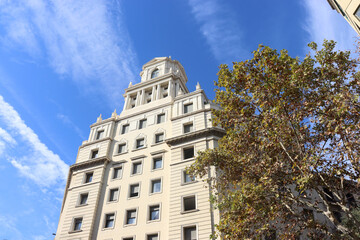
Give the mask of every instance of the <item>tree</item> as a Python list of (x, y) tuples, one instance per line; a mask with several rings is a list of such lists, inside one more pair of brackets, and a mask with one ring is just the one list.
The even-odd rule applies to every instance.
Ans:
[[(234, 62), (232, 71), (225, 65), (221, 65), (218, 76), (215, 102), (222, 107), (218, 110), (213, 111), (214, 124), (226, 130), (226, 134), (219, 142), (218, 148), (199, 152), (196, 161), (189, 170), (192, 174), (206, 178), (211, 165), (216, 168), (217, 176), (206, 180), (212, 182), (213, 194), (212, 201), (222, 214), (217, 229), (224, 239), (258, 239), (264, 236), (269, 236), (276, 230), (278, 237), (285, 239), (295, 239), (301, 234), (318, 239), (326, 235), (334, 238), (341, 235), (343, 239), (357, 239), (360, 225), (358, 217), (354, 217), (354, 211), (349, 199), (356, 195), (360, 181), (360, 100), (360, 78), (356, 71), (357, 61), (350, 58), (350, 52), (335, 51), (335, 42), (325, 40), (322, 49), (318, 50), (315, 43), (309, 44), (311, 51), (303, 60), (290, 57), (286, 50), (277, 51), (262, 45), (253, 53), (253, 58), (242, 62)], [(314, 219), (313, 212), (323, 215), (323, 219)], [(346, 225), (341, 224), (341, 217), (346, 218)]]

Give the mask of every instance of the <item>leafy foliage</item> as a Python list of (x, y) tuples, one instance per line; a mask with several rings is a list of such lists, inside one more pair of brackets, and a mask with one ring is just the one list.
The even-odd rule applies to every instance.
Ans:
[[(209, 166), (215, 166), (217, 175), (208, 179), (212, 184), (214, 194), (213, 201), (222, 215), (217, 228), (225, 239), (257, 239), (270, 234), (275, 230), (280, 237), (286, 239), (294, 239), (301, 234), (307, 234), (310, 238), (318, 239), (326, 235), (335, 237), (338, 233), (355, 239), (358, 233), (352, 226), (360, 227), (359, 221), (350, 210), (347, 194), (356, 193), (359, 180), (360, 140), (360, 85), (359, 76), (356, 72), (357, 62), (350, 58), (350, 52), (335, 51), (335, 42), (325, 40), (322, 49), (318, 50), (315, 43), (308, 44), (312, 51), (302, 60), (290, 57), (286, 50), (277, 51), (262, 45), (253, 53), (253, 58), (242, 62), (235, 62), (231, 71), (227, 65), (221, 65), (218, 77), (215, 103), (220, 105), (222, 109), (213, 111), (215, 124), (226, 130), (226, 134), (219, 142), (218, 148), (200, 152), (190, 171), (202, 177), (208, 177)], [(347, 226), (340, 224), (339, 213), (353, 223)], [(314, 218), (313, 211), (324, 216), (321, 218)]]

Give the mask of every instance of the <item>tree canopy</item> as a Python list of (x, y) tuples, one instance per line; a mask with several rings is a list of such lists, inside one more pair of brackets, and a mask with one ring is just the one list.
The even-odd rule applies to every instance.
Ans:
[(189, 170), (192, 174), (206, 178), (211, 166), (215, 167), (217, 175), (207, 180), (212, 182), (214, 205), (219, 209), (221, 217), (217, 229), (224, 239), (257, 239), (277, 233), (278, 237), (286, 239), (295, 239), (301, 235), (318, 238), (326, 235), (335, 238), (340, 236), (344, 239), (360, 239), (360, 226), (358, 212), (354, 214), (356, 206), (355, 200), (360, 180), (360, 99), (360, 78), (356, 71), (358, 66), (357, 60), (350, 58), (350, 52), (335, 51), (335, 42), (325, 40), (320, 50), (315, 43), (309, 44), (310, 52), (304, 59), (290, 57), (286, 50), (278, 51), (262, 45), (253, 53), (253, 58), (242, 62), (234, 62), (232, 69), (222, 64), (218, 73), (215, 102), (222, 108), (213, 111), (215, 125), (226, 130), (226, 135), (219, 141), (218, 148), (199, 152), (196, 161)]

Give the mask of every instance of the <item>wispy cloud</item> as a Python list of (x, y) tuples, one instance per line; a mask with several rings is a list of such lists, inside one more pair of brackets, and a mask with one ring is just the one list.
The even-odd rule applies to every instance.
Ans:
[(305, 0), (303, 3), (306, 11), (307, 17), (304, 25), (304, 29), (308, 32), (310, 37), (309, 41), (314, 41), (320, 45), (324, 39), (335, 40), (337, 44), (338, 49), (343, 50), (355, 50), (355, 45), (356, 33), (350, 26), (344, 18), (336, 11), (331, 8), (327, 1), (323, 1)]
[(26, 51), (32, 58), (45, 58), (56, 73), (69, 75), (86, 90), (91, 92), (95, 91), (104, 93), (110, 100), (119, 99), (121, 91), (112, 90), (126, 87), (128, 82), (135, 79), (136, 57), (125, 25), (122, 16), (120, 4), (116, 1), (94, 0), (80, 0), (76, 1), (66, 0), (56, 0), (52, 1), (40, 0), (26, 0), (0, 1), (0, 23), (5, 30), (5, 34), (1, 37), (2, 43), (9, 47)]
[[(62, 161), (58, 155), (49, 150), (45, 144), (41, 142), (39, 138), (31, 128), (29, 128), (21, 118), (17, 111), (0, 96), (0, 123), (6, 130), (1, 128), (0, 133), (0, 143), (3, 138), (3, 147), (7, 147), (8, 151), (3, 151), (6, 157), (14, 167), (18, 169), (23, 176), (32, 180), (41, 187), (45, 187), (56, 186), (64, 183), (67, 175), (68, 165)], [(10, 144), (19, 143), (16, 145), (22, 145), (17, 147), (19, 151), (11, 155)]]
[(211, 50), (217, 61), (229, 63), (241, 57), (246, 54), (242, 45), (242, 36), (240, 27), (236, 24), (235, 15), (229, 7), (228, 9), (224, 2), (216, 0), (210, 0), (206, 1), (200, 0), (188, 0), (190, 6), (196, 20), (200, 26), (201, 32), (205, 38), (211, 49)]
[(83, 134), (80, 128), (75, 124), (71, 120), (68, 116), (64, 115), (65, 114), (58, 113), (57, 116), (58, 120), (59, 119), (65, 124), (69, 126), (77, 133), (80, 138), (84, 140), (86, 139)]

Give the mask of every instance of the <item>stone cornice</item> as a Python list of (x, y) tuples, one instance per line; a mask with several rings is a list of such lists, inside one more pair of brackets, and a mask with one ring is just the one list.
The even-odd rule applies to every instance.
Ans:
[(179, 79), (180, 77), (171, 72), (170, 72), (155, 78), (142, 82), (141, 82), (130, 87), (125, 89), (125, 94), (124, 92), (123, 97), (126, 97), (128, 93), (129, 92), (135, 90), (139, 88), (141, 88), (147, 85), (150, 85), (154, 83), (159, 82), (170, 77), (172, 77), (174, 79)]
[(171, 146), (174, 145), (179, 144), (186, 141), (190, 141), (201, 137), (213, 136), (222, 137), (226, 134), (226, 131), (222, 129), (215, 127), (211, 127), (213, 128), (208, 128), (193, 132), (181, 135), (165, 140), (166, 143)]
[(113, 140), (111, 137), (107, 137), (97, 140), (89, 142), (86, 143), (80, 146), (79, 149), (84, 147), (98, 143), (103, 141), (110, 140), (110, 141)]
[(89, 160), (74, 164), (70, 166), (70, 171), (72, 171), (80, 169), (98, 165), (103, 164), (110, 161), (107, 157), (97, 157), (99, 158)]

